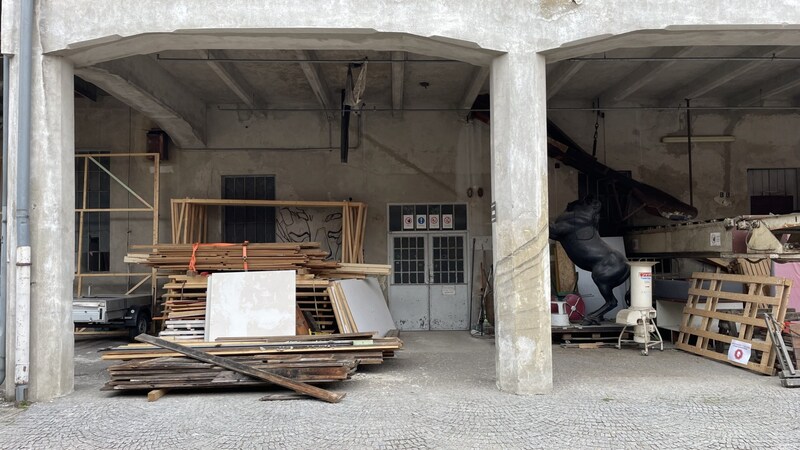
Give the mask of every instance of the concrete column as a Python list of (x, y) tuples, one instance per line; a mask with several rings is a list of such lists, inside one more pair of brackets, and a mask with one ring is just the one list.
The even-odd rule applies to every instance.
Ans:
[(492, 63), (491, 80), (492, 189), (494, 205), (493, 215), (494, 291), (496, 314), (496, 362), (498, 389), (519, 394), (536, 394), (549, 392), (552, 388), (552, 358), (549, 301), (550, 293), (548, 234), (547, 157), (545, 58), (533, 53), (510, 53), (496, 58)]
[[(74, 196), (74, 108), (73, 65), (62, 58), (43, 55), (38, 40), (34, 38), (32, 81), (30, 211), (31, 246), (30, 373), (28, 399), (32, 401), (42, 401), (71, 393), (74, 385), (74, 343), (71, 313), (75, 231)], [(10, 260), (14, 262), (17, 241), (15, 213), (18, 104), (18, 65), (15, 57), (10, 78), (12, 103), (9, 120), (10, 141), (9, 150), (9, 246)], [(10, 263), (8, 278), (8, 297), (11, 306), (15, 297), (16, 267)], [(13, 339), (15, 331), (12, 326), (8, 331), (11, 352), (8, 356), (10, 375), (14, 373)], [(13, 377), (8, 377), (5, 388), (5, 398), (13, 399), (14, 389)], [(14, 324), (13, 305), (9, 312), (9, 323)]]

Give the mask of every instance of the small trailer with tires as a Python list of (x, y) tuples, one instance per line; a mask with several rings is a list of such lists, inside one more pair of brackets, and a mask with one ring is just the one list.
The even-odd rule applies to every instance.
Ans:
[(88, 327), (101, 329), (126, 328), (131, 339), (139, 334), (147, 332), (152, 318), (151, 306), (152, 302), (152, 296), (148, 294), (142, 295), (102, 295), (74, 298), (72, 316), (76, 327)]

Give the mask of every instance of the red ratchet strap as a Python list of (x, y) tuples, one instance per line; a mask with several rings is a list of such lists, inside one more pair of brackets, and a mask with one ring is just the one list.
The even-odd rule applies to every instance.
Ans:
[(241, 244), (225, 243), (194, 243), (192, 246), (192, 252), (191, 257), (189, 263), (189, 270), (195, 272), (196, 272), (196, 256), (197, 250), (201, 247), (235, 247), (241, 245), (242, 249), (242, 258), (244, 271), (248, 271), (247, 252), (247, 246), (250, 241), (246, 241)]

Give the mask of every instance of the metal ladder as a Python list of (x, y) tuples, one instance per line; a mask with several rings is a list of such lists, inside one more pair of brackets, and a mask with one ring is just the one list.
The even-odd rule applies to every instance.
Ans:
[[(795, 368), (791, 360), (779, 328), (777, 322), (770, 313), (765, 313), (765, 322), (774, 347), (775, 347), (778, 359), (782, 370), (778, 373), (782, 386), (791, 388), (800, 387), (800, 375)], [(795, 349), (795, 352), (800, 351), (800, 349)]]

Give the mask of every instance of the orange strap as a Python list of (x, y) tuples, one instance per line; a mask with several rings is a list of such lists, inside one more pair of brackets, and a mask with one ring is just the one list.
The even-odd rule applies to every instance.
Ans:
[(246, 241), (241, 244), (227, 243), (194, 243), (192, 246), (192, 252), (189, 263), (189, 270), (196, 272), (196, 256), (197, 250), (201, 247), (226, 247), (237, 246), (241, 245), (242, 249), (242, 256), (244, 271), (248, 271), (247, 252), (247, 246), (250, 241)]

